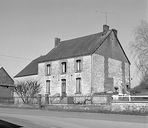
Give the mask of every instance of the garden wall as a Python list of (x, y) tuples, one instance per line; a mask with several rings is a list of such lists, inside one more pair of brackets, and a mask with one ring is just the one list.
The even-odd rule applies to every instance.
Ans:
[(137, 102), (119, 102), (117, 103), (111, 103), (111, 111), (116, 112), (131, 112), (129, 113), (133, 112), (144, 113), (148, 113), (148, 102), (142, 102), (144, 103), (140, 102), (141, 103)]

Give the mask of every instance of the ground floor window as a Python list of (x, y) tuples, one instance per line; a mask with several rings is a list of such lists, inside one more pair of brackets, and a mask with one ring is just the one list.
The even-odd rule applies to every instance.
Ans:
[(62, 85), (61, 90), (62, 96), (66, 96), (66, 79), (62, 79), (61, 82), (62, 80), (62, 84), (61, 87)]
[(76, 93), (81, 93), (81, 78), (76, 78)]
[(50, 94), (50, 80), (47, 80), (46, 83), (46, 93)]

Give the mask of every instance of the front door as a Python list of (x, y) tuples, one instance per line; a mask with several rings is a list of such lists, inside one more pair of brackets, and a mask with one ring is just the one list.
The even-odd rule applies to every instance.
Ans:
[(62, 79), (61, 91), (62, 97), (66, 97), (66, 79)]

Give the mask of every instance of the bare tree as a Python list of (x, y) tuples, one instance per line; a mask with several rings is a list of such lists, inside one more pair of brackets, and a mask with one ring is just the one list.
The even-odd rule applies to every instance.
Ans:
[(33, 99), (33, 98), (37, 96), (37, 95), (41, 90), (40, 82), (39, 84), (38, 81), (33, 80), (30, 80), (26, 81), (16, 82), (15, 91), (20, 98), (22, 99), (23, 103), (27, 103), (27, 104), (31, 102)]
[(145, 21), (141, 21), (141, 24), (138, 26), (137, 27), (135, 30), (135, 40), (132, 44), (131, 46), (132, 50), (132, 54), (134, 55), (135, 63), (135, 64), (137, 67), (137, 68), (142, 74), (143, 82), (146, 78), (147, 80), (148, 72), (148, 23)]

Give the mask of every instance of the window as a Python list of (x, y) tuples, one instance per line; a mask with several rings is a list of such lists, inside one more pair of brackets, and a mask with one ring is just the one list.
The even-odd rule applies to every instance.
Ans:
[(66, 73), (66, 62), (62, 62), (62, 73)]
[(46, 83), (46, 93), (50, 94), (50, 80), (47, 80)]
[(62, 83), (61, 87), (62, 85), (61, 90), (62, 96), (65, 97), (66, 95), (66, 79), (62, 79)]
[(81, 70), (81, 60), (76, 60), (76, 72), (80, 72)]
[(81, 93), (81, 78), (76, 78), (76, 93)]
[(48, 63), (46, 67), (47, 69), (47, 75), (51, 75), (51, 65), (49, 64)]

